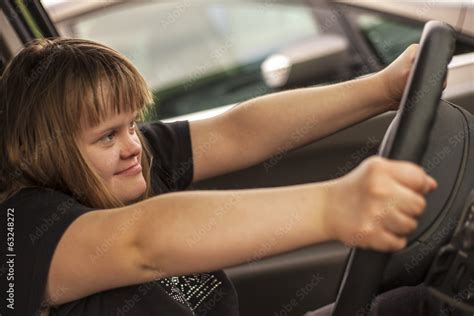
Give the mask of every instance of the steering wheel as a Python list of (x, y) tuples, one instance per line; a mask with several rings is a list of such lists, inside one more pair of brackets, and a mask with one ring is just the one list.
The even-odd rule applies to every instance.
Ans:
[[(430, 141), (430, 135), (438, 115), (440, 99), (447, 73), (447, 66), (452, 57), (455, 41), (452, 29), (446, 24), (435, 21), (430, 21), (425, 25), (420, 42), (420, 46), (411, 71), (404, 91), (399, 110), (386, 133), (379, 150), (379, 155), (390, 159), (405, 160), (420, 164)], [(332, 316), (362, 315), (368, 314), (372, 301), (381, 290), (389, 288), (382, 283), (386, 278), (386, 268), (397, 254), (382, 253), (370, 250), (352, 248), (341, 283)], [(409, 239), (407, 248), (414, 248), (419, 242), (418, 237), (427, 230), (439, 213), (441, 208), (432, 207), (430, 211), (427, 206), (425, 213), (419, 220), (418, 228)], [(392, 275), (392, 287), (408, 284), (393, 284), (397, 277)], [(398, 268), (390, 268), (394, 271), (400, 272), (400, 265), (402, 260), (398, 260)], [(426, 270), (426, 264), (419, 267)]]

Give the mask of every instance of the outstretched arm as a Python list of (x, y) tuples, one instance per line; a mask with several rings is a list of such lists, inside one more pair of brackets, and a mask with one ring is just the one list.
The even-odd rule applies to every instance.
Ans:
[(379, 157), (373, 157), (366, 160), (351, 173), (338, 180), (274, 188), (210, 191), (201, 190), (169, 193), (128, 207), (140, 209), (140, 216), (134, 227), (137, 245), (146, 259), (143, 264), (151, 274), (159, 271), (168, 276), (215, 270), (243, 263), (249, 263), (262, 258), (328, 240), (339, 240), (350, 246), (369, 247), (382, 251), (399, 250), (406, 245), (406, 236), (416, 228), (416, 219), (427, 205), (422, 193), (436, 188), (436, 182), (419, 167), (409, 162), (392, 161)]
[(56, 247), (49, 271), (46, 298), (50, 305), (63, 304), (108, 289), (146, 282), (162, 277), (210, 271), (248, 262), (323, 241), (337, 239), (351, 246), (368, 247), (383, 251), (402, 249), (406, 243), (406, 236), (416, 228), (416, 219), (425, 207), (424, 191), (434, 189), (437, 185), (421, 168), (411, 163), (400, 161), (390, 161), (380, 157), (370, 157), (350, 173), (333, 181), (274, 188), (209, 191), (189, 191), (168, 193), (120, 208), (87, 212), (75, 220), (67, 229)]
[(213, 118), (190, 122), (193, 147), (194, 173), (194, 182), (199, 180), (251, 166), (267, 159), (274, 154), (294, 149), (327, 136), (337, 131), (387, 111), (397, 109), (416, 51), (416, 44), (408, 48), (399, 58), (384, 70), (371, 76), (342, 83), (319, 87), (297, 89), (258, 97), (242, 103), (226, 112)]

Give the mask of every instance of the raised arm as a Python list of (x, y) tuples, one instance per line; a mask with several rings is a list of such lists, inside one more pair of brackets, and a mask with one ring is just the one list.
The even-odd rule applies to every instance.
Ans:
[(251, 166), (269, 158), (273, 155), (294, 149), (327, 136), (337, 131), (397, 107), (416, 52), (417, 45), (412, 45), (394, 62), (383, 71), (364, 78), (332, 85), (291, 90), (262, 96), (246, 101), (215, 117), (190, 122), (192, 143), (193, 143), (194, 181), (200, 180)]

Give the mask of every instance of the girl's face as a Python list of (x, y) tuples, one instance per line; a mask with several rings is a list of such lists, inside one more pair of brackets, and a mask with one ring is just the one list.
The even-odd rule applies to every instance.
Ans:
[(109, 190), (125, 204), (131, 202), (139, 197), (146, 191), (146, 183), (143, 176), (141, 164), (142, 146), (135, 130), (136, 112), (130, 113), (125, 113), (110, 115), (101, 123), (95, 127), (89, 127), (83, 128), (78, 139), (79, 149), (95, 170), (99, 175)]

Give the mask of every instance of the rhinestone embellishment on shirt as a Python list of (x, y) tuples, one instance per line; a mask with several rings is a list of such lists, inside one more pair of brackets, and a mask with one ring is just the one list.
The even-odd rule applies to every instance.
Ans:
[(185, 276), (171, 277), (159, 280), (160, 282), (171, 297), (175, 300), (189, 307), (194, 312), (199, 305), (223, 283), (212, 274), (206, 273), (202, 273), (200, 274), (194, 274)]

